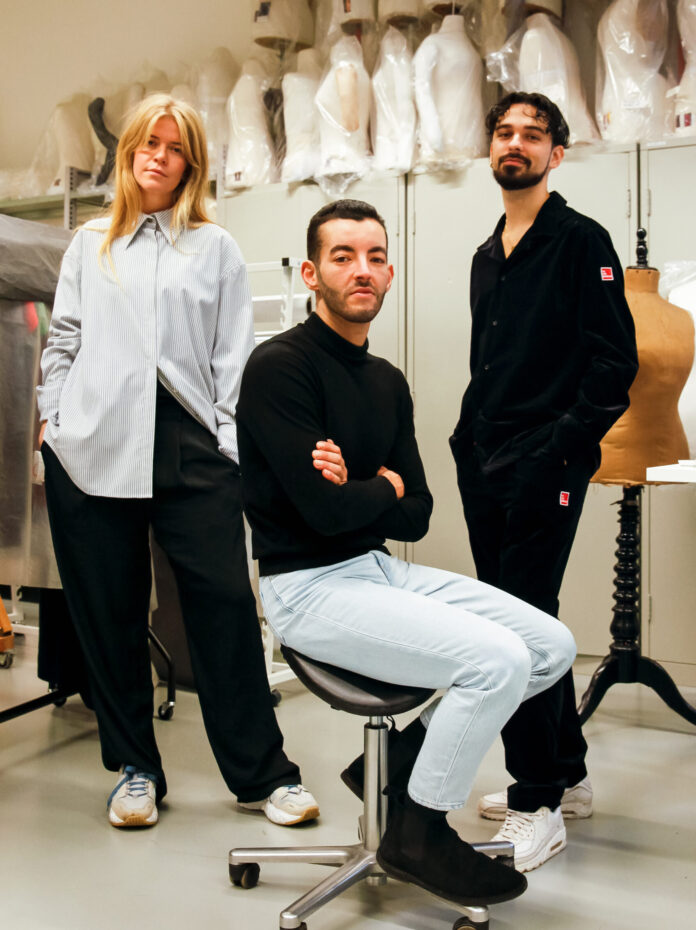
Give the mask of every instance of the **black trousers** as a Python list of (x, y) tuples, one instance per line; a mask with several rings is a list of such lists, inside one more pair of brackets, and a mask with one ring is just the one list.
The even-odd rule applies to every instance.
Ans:
[[(484, 476), (472, 451), (460, 455), (454, 447), (458, 479), (478, 579), (500, 588), (554, 616), (558, 616), (558, 597), (589, 482), (599, 464), (593, 452), (566, 463), (541, 451)], [(550, 689), (523, 702), (502, 730), (506, 766), (515, 783), (508, 788), (508, 806), (514, 810), (533, 811), (544, 805), (555, 810), (565, 788), (576, 784), (586, 776), (585, 756), (587, 749), (577, 712), (572, 669)]]
[(166, 783), (154, 734), (152, 685), (147, 632), (151, 577), (149, 528), (169, 558), (176, 578), (194, 675), (209, 742), (228, 788), (242, 801), (262, 800), (278, 786), (300, 782), (300, 771), (285, 755), (268, 685), (255, 602), (249, 580), (242, 517), (238, 466), (218, 451), (215, 438), (168, 395), (158, 392), (152, 499), (120, 499), (87, 495), (76, 487), (47, 443), (43, 445), (47, 502), (55, 553), (68, 605), (87, 663), (105, 767), (116, 772), (125, 763), (155, 776), (160, 799), (166, 792)]

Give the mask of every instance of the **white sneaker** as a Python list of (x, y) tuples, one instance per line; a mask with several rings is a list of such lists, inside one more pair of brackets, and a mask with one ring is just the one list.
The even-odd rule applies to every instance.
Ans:
[(514, 845), (514, 866), (520, 872), (532, 871), (566, 847), (566, 831), (560, 806), (553, 811), (543, 805), (538, 811), (532, 813), (508, 810), (504, 824), (491, 841), (511, 841)]
[(110, 823), (117, 827), (145, 827), (155, 825), (158, 820), (158, 811), (156, 805), (156, 790), (155, 781), (147, 774), (136, 770), (134, 766), (123, 766), (119, 774), (119, 779), (107, 802), (107, 809)]
[(271, 822), (282, 825), (294, 825), (298, 823), (315, 819), (319, 816), (319, 805), (312, 795), (302, 784), (285, 786), (275, 789), (268, 798), (254, 802), (237, 802), (238, 806), (246, 810), (262, 810)]
[[(561, 809), (564, 819), (582, 819), (591, 817), (593, 810), (593, 792), (590, 780), (587, 776), (578, 784), (565, 790), (561, 802)], [(492, 820), (504, 820), (507, 812), (507, 790), (482, 796), (478, 802), (478, 812), (481, 817)]]

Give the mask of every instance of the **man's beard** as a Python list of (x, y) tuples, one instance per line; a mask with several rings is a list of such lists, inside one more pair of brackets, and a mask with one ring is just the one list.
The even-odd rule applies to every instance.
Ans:
[(346, 300), (342, 293), (328, 286), (316, 268), (317, 280), (320, 286), (317, 296), (323, 300), (330, 312), (349, 322), (360, 323), (369, 323), (376, 317), (381, 308), (386, 292), (380, 294), (375, 291), (375, 304), (371, 307), (358, 310), (348, 310), (346, 306)]
[(533, 173), (533, 174), (521, 172), (506, 173), (505, 168), (505, 164), (503, 161), (503, 165), (493, 169), (493, 174), (496, 181), (502, 189), (507, 191), (524, 190), (535, 186), (541, 182), (547, 173), (549, 162), (542, 172)]

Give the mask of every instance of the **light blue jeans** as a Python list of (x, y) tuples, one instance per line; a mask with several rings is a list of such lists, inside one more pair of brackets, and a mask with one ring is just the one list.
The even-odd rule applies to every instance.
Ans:
[(265, 615), (281, 643), (315, 659), (392, 683), (446, 690), (444, 695), (429, 704), (420, 717), (428, 732), (409, 781), (408, 792), (414, 800), (433, 809), (449, 810), (464, 806), (481, 759), (520, 702), (548, 688), (568, 670), (577, 652), (572, 634), (562, 623), (512, 596), (474, 579), (432, 568), (408, 563), (374, 550), (362, 556), (327, 566), (261, 577), (260, 589)]

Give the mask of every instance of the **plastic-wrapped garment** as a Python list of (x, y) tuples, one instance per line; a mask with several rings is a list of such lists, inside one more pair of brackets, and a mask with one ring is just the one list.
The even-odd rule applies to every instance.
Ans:
[(462, 16), (449, 15), (444, 18), (439, 32), (428, 36), (422, 43), (414, 56), (414, 75), (415, 97), (420, 124), (419, 130), (420, 162), (427, 167), (454, 168), (463, 167), (473, 158), (483, 154), (485, 146), (482, 94), (482, 62), (465, 32)]
[[(94, 152), (93, 179), (98, 186), (108, 180), (114, 163), (115, 155), (115, 145), (120, 134), (124, 116), (145, 96), (145, 87), (142, 82), (109, 89), (101, 89), (98, 95), (90, 102), (88, 111)], [(97, 105), (101, 97), (103, 104)]]
[(572, 44), (546, 13), (536, 13), (528, 17), (521, 41), (519, 57), (519, 90), (526, 92), (541, 92), (551, 99), (560, 109), (569, 125), (571, 143), (592, 141), (599, 138), (599, 134), (589, 114), (581, 81), (578, 59)]
[(240, 76), (229, 98), (227, 106), (228, 118), (228, 145), (225, 175), (225, 188), (230, 189), (240, 189), (260, 184), (271, 183), (277, 180), (277, 171), (274, 151), (263, 96), (268, 84), (268, 79), (262, 66), (256, 60), (248, 60), (244, 65)]
[(685, 61), (685, 69), (682, 75), (680, 84), (676, 91), (675, 114), (675, 132), (679, 135), (696, 135), (696, 0), (679, 0), (677, 11), (677, 17)]
[(655, 141), (661, 139), (665, 131), (667, 81), (659, 72), (666, 51), (668, 17), (667, 0), (614, 0), (602, 16), (598, 28), (598, 41), (601, 54), (598, 58), (599, 70), (597, 88), (597, 120), (603, 138), (614, 142), (629, 143)]
[(412, 84), (412, 57), (405, 37), (395, 27), (389, 27), (382, 41), (380, 55), (372, 80), (373, 96), (373, 113), (371, 125), (373, 148), (373, 169), (380, 172), (406, 173), (411, 169), (414, 155), (417, 119)]
[(35, 300), (52, 302), (54, 296), (63, 255), (72, 238), (72, 233), (59, 227), (53, 227), (0, 214), (0, 298), (11, 300)]
[(278, 48), (286, 51), (288, 47), (302, 49), (311, 47), (314, 37), (314, 26), (311, 11), (306, 0), (266, 0), (266, 2), (253, 2), (252, 38), (256, 43), (265, 47)]
[(467, 26), (467, 33), (474, 43), (480, 54), (484, 58), (501, 48), (508, 37), (519, 27), (521, 19), (523, 4), (522, 0), (475, 0), (477, 2), (469, 3), (462, 12), (465, 18)]
[(319, 140), (318, 117), (314, 102), (321, 78), (322, 69), (319, 53), (314, 49), (306, 49), (299, 52), (297, 58), (297, 70), (286, 74), (282, 80), (284, 119), (286, 142), (286, 152), (282, 168), (281, 179), (286, 182), (298, 182), (314, 177), (319, 168)]
[(66, 172), (70, 166), (91, 173), (94, 160), (94, 151), (87, 109), (90, 100), (85, 94), (79, 94), (58, 104), (54, 110), (35, 157), (35, 162), (40, 162), (51, 175), (45, 194), (64, 193)]
[(341, 193), (351, 183), (365, 174), (369, 167), (369, 142), (368, 138), (371, 97), (370, 79), (364, 66), (361, 45), (355, 37), (344, 36), (331, 49), (329, 70), (321, 82), (315, 100), (319, 116), (320, 148), (320, 161), (317, 180), (331, 194)]
[(205, 126), (207, 139), (209, 166), (211, 177), (215, 177), (219, 154), (226, 140), (227, 130), (226, 103), (239, 75), (239, 68), (229, 50), (223, 47), (216, 47), (199, 67), (195, 86), (197, 106)]
[[(666, 262), (660, 281), (660, 294), (672, 304), (689, 312), (692, 318), (696, 323), (696, 261), (680, 261)], [(680, 396), (678, 408), (689, 446), (689, 457), (696, 460), (696, 367), (692, 367), (688, 379)]]

